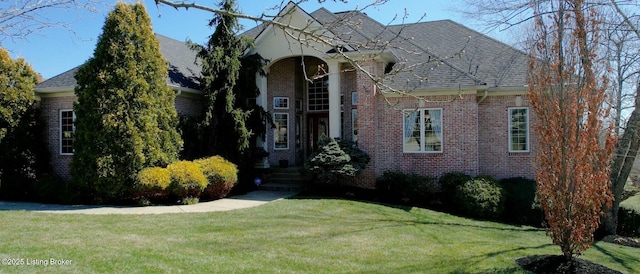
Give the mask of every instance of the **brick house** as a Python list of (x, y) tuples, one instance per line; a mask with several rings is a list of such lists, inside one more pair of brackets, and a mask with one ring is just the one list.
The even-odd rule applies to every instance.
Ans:
[[(39, 98), (46, 129), (45, 134), (51, 157), (53, 172), (57, 175), (66, 180), (70, 179), (70, 165), (73, 153), (72, 146), (73, 138), (72, 133), (74, 129), (73, 121), (74, 117), (73, 110), (73, 104), (77, 99), (74, 93), (76, 82), (74, 76), (79, 67), (77, 67), (39, 83), (34, 90)], [(160, 51), (169, 64), (169, 69), (167, 77), (167, 85), (173, 89), (177, 95), (174, 104), (179, 114), (188, 115), (199, 115), (201, 107), (200, 99), (202, 92), (198, 90), (199, 84), (195, 78), (200, 72), (200, 68), (195, 62), (196, 55), (185, 43), (157, 34), (155, 35), (160, 45)]]
[[(363, 187), (375, 187), (375, 179), (387, 170), (411, 172), (435, 176), (451, 171), (459, 171), (472, 175), (486, 174), (499, 178), (518, 176), (533, 178), (536, 137), (530, 126), (537, 121), (528, 107), (526, 80), (528, 61), (526, 54), (498, 41), (449, 20), (400, 25), (386, 26), (359, 12), (333, 13), (323, 8), (309, 13), (290, 2), (280, 13), (277, 22), (320, 34), (325, 41), (332, 41), (333, 47), (294, 30), (285, 31), (274, 25), (256, 27), (241, 34), (254, 39), (255, 47), (246, 53), (258, 53), (270, 61), (265, 67), (266, 77), (256, 76), (261, 93), (255, 101), (271, 113), (276, 126), (259, 145), (270, 153), (262, 167), (278, 165), (283, 160), (292, 165), (301, 165), (306, 157), (315, 149), (317, 140), (323, 136), (353, 140), (372, 157), (369, 168), (353, 183)], [(49, 143), (57, 173), (68, 176), (69, 147), (66, 151), (65, 134), (71, 126), (73, 94), (73, 69), (39, 84), (36, 89), (47, 115)], [(199, 112), (197, 84), (192, 79), (199, 70), (193, 64), (194, 56), (180, 42), (158, 35), (162, 53), (172, 66), (167, 82), (179, 93), (175, 106), (181, 114), (194, 114)]]

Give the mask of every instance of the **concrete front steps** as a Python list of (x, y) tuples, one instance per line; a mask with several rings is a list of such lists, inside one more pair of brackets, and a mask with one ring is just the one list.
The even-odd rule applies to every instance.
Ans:
[(257, 187), (260, 190), (278, 191), (289, 192), (301, 191), (304, 187), (305, 182), (309, 180), (300, 173), (302, 167), (295, 166), (285, 168), (275, 167), (271, 167), (264, 183)]

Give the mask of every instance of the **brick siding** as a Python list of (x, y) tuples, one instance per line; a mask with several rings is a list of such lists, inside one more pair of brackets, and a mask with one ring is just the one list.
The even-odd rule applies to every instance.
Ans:
[[(60, 110), (69, 109), (73, 109), (73, 104), (76, 100), (76, 96), (67, 96), (65, 97), (55, 97), (41, 98), (40, 106), (45, 124), (45, 137), (47, 141), (47, 145), (51, 156), (50, 161), (54, 174), (60, 177), (64, 180), (71, 180), (70, 169), (70, 165), (73, 155), (61, 155), (60, 150)], [(197, 99), (180, 96), (176, 98), (175, 105), (178, 113), (191, 115), (199, 113), (202, 106)]]

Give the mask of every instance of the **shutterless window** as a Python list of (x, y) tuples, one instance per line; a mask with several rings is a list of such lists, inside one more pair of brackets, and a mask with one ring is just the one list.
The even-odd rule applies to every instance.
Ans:
[(274, 97), (273, 104), (273, 108), (276, 109), (288, 109), (289, 107), (289, 98), (287, 97)]
[(307, 87), (308, 91), (307, 101), (308, 111), (316, 111), (329, 110), (329, 103), (328, 80), (328, 76), (326, 76), (321, 78), (313, 80)]
[(285, 150), (289, 148), (288, 143), (288, 113), (274, 113), (274, 122), (275, 126), (274, 131), (274, 149), (279, 150)]
[(74, 139), (73, 135), (75, 130), (74, 123), (75, 118), (74, 114), (72, 110), (61, 110), (60, 113), (60, 154), (65, 155), (69, 155), (73, 154), (73, 139)]
[(509, 108), (509, 152), (529, 152), (529, 117), (528, 108)]
[(428, 153), (437, 152), (442, 152), (442, 144), (443, 140), (442, 129), (442, 109), (417, 109), (413, 110), (407, 110), (403, 111), (403, 151), (409, 153), (415, 153), (424, 152)]

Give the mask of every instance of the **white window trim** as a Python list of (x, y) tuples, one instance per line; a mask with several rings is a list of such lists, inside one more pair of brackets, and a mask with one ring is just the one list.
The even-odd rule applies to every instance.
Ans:
[[(401, 138), (403, 150), (403, 153), (412, 154), (440, 154), (444, 153), (445, 139), (444, 112), (442, 108), (416, 108), (412, 109), (404, 109), (402, 112), (403, 117), (402, 122), (403, 126), (402, 127)], [(404, 116), (407, 112), (411, 112), (418, 111), (424, 112), (426, 110), (439, 110), (441, 115), (441, 127), (442, 127), (441, 131), (442, 137), (440, 151), (429, 151), (423, 150), (425, 145), (421, 143), (421, 150), (417, 151), (407, 151), (405, 146), (404, 139), (404, 134), (406, 126)], [(420, 124), (420, 137), (423, 141), (425, 138), (425, 129), (424, 120)]]
[(275, 113), (273, 114), (273, 118), (274, 122), (276, 120), (275, 117), (277, 115), (285, 115), (286, 119), (287, 136), (286, 141), (286, 147), (284, 148), (278, 148), (276, 147), (277, 137), (278, 139), (277, 134), (275, 131), (278, 128), (274, 129), (274, 136), (273, 149), (276, 150), (280, 151), (283, 150), (289, 150), (290, 147), (289, 142), (290, 133), (289, 120), (289, 113)]
[(357, 92), (353, 91), (352, 93), (351, 91), (352, 102), (352, 106), (357, 106), (358, 96)]
[(59, 112), (59, 123), (58, 127), (59, 131), (59, 154), (62, 155), (73, 155), (73, 153), (62, 153), (63, 149), (62, 144), (63, 139), (62, 120), (62, 113), (71, 111), (73, 116), (73, 131), (75, 134), (75, 118), (76, 120), (75, 112), (71, 109), (60, 109)]
[[(530, 152), (530, 147), (531, 143), (530, 136), (530, 122), (529, 115), (530, 111), (528, 107), (511, 107), (509, 108), (508, 109), (508, 147), (509, 153), (526, 153)], [(526, 139), (527, 141), (525, 150), (513, 150), (512, 148), (513, 146), (512, 141), (513, 141), (512, 136), (512, 110), (518, 110), (520, 109), (526, 109), (526, 117), (525, 115), (526, 123)]]
[[(273, 108), (276, 109), (289, 109), (289, 97), (274, 97), (273, 100)], [(286, 105), (285, 107), (278, 107), (276, 103), (279, 100), (284, 100), (284, 101)]]

